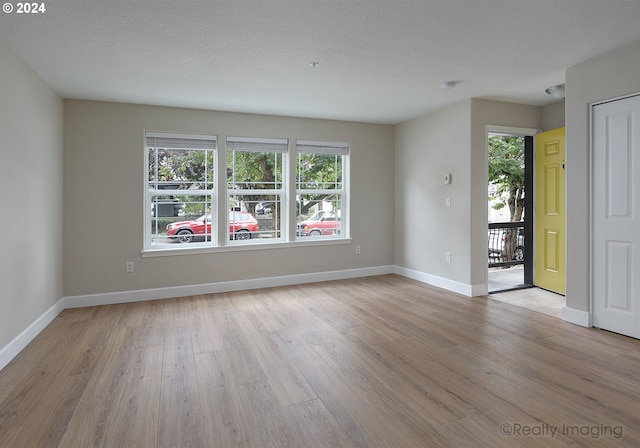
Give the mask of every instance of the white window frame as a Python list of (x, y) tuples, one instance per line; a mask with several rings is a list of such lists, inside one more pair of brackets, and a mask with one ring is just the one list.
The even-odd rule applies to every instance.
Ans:
[[(295, 170), (297, 173), (298, 167), (298, 155), (306, 153), (341, 156), (342, 176), (340, 188), (321, 188), (317, 189), (299, 188), (297, 179), (294, 188), (296, 198), (300, 195), (340, 195), (340, 234), (324, 235), (313, 239), (327, 240), (332, 239), (338, 240), (350, 238), (349, 213), (350, 208), (349, 205), (349, 159), (350, 147), (349, 143), (343, 142), (314, 141), (310, 140), (297, 140), (295, 152), (296, 166)], [(295, 241), (305, 241), (310, 238), (307, 236), (302, 236), (302, 232), (298, 231), (295, 237)]]
[[(242, 137), (228, 136), (221, 138), (214, 134), (198, 134), (145, 131), (144, 136), (144, 191), (144, 244), (142, 255), (146, 257), (184, 255), (202, 253), (266, 249), (267, 248), (344, 244), (351, 242), (349, 213), (350, 209), (350, 143), (306, 140)], [(187, 140), (191, 139), (213, 141), (216, 146), (212, 149), (214, 162), (212, 187), (205, 189), (161, 190), (150, 188), (148, 145), (149, 138), (163, 138)], [(152, 244), (153, 232), (152, 199), (160, 191), (165, 195), (182, 195), (207, 196), (215, 217), (211, 223), (211, 241), (185, 244)], [(227, 169), (227, 154), (234, 149), (226, 147), (228, 142), (241, 141), (246, 145), (245, 150), (249, 152), (252, 144), (257, 149), (263, 142), (283, 145), (282, 168), (281, 188), (250, 190), (233, 190), (228, 188)], [(279, 237), (238, 241), (229, 239), (229, 226), (230, 196), (254, 193), (261, 195), (281, 195)], [(297, 197), (299, 193), (341, 195), (341, 234), (318, 238), (297, 237)], [(296, 178), (298, 155), (301, 151), (342, 155), (342, 189), (298, 189)], [(220, 208), (226, 212), (220, 214)]]
[[(219, 154), (217, 135), (169, 133), (165, 132), (146, 131), (145, 136), (145, 210), (144, 251), (172, 248), (173, 244), (153, 244), (154, 233), (152, 227), (154, 220), (152, 213), (153, 196), (159, 196), (160, 191), (167, 196), (182, 196), (187, 195), (208, 197), (207, 202), (212, 210), (217, 209), (218, 200), (217, 169)], [(192, 189), (158, 189), (159, 180), (151, 181), (149, 177), (149, 156), (148, 152), (151, 147), (156, 149), (163, 148), (164, 145), (158, 145), (158, 140), (169, 142), (173, 141), (176, 147), (171, 149), (183, 149), (197, 151), (211, 151), (213, 155), (214, 165), (211, 169), (213, 179), (206, 181), (213, 187), (209, 189), (196, 188)], [(217, 230), (215, 222), (212, 222), (211, 233), (211, 241), (200, 243), (194, 243), (193, 247), (212, 246), (216, 245), (215, 237)], [(193, 144), (191, 148), (188, 141), (212, 142), (212, 145), (200, 144)], [(154, 183), (157, 188), (150, 188)], [(153, 139), (154, 145), (149, 144)], [(156, 220), (159, 213), (156, 211)], [(180, 182), (175, 180), (174, 184)]]
[[(288, 146), (289, 142), (288, 139), (259, 138), (227, 136), (225, 143), (225, 166), (228, 170), (227, 162), (229, 155), (236, 152), (261, 152), (283, 154), (280, 158), (281, 168), (280, 188), (276, 185), (270, 189), (230, 189), (225, 175), (225, 202), (227, 206), (227, 210), (231, 210), (231, 203), (230, 199), (232, 196), (267, 195), (280, 196), (279, 206), (276, 212), (280, 214), (278, 221), (281, 226), (277, 231), (280, 235), (273, 238), (242, 240), (235, 240), (229, 239), (227, 243), (229, 246), (242, 245), (271, 244), (286, 241), (286, 233), (284, 228), (285, 218), (284, 210), (286, 209), (287, 194), (286, 196), (287, 184), (286, 180), (288, 171), (287, 155), (289, 150)], [(226, 225), (228, 229), (229, 222), (227, 217)]]

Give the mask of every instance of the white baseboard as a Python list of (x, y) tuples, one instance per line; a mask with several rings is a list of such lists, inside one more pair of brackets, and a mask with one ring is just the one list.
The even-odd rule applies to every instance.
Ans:
[(569, 322), (582, 326), (587, 327), (591, 327), (591, 317), (589, 312), (568, 307), (564, 306), (562, 309), (562, 319)]
[(149, 300), (162, 299), (185, 296), (280, 286), (363, 277), (394, 273), (394, 266), (379, 266), (375, 267), (294, 275), (194, 285), (108, 293), (66, 297), (62, 299), (38, 318), (26, 329), (7, 345), (0, 350), (0, 371), (31, 342), (34, 338), (66, 308), (74, 308)]
[(424, 283), (444, 289), (470, 297), (487, 295), (487, 285), (471, 285), (460, 282), (414, 270), (398, 266), (395, 266), (395, 273)]
[[(394, 273), (454, 292), (468, 296), (486, 295), (486, 285), (470, 285), (417, 271), (392, 265), (374, 267), (263, 278), (161, 288), (64, 297), (37, 319), (26, 329), (5, 347), (0, 350), (0, 370), (4, 367), (42, 331), (64, 309), (132, 302), (243, 290), (354, 278), (388, 274)], [(577, 313), (582, 313), (577, 310), (572, 310)]]
[(64, 310), (64, 299), (61, 299), (53, 306), (38, 318), (8, 344), (0, 350), (0, 371), (14, 358), (49, 324)]
[[(169, 298), (280, 286), (381, 275), (393, 273), (470, 297), (487, 295), (487, 285), (471, 285), (397, 266), (380, 266), (374, 267), (263, 278), (151, 289), (65, 297), (59, 301), (37, 319), (7, 345), (0, 350), (0, 371), (31, 342), (64, 309)], [(591, 327), (590, 312), (565, 307), (561, 310), (563, 320), (586, 327)]]
[(205, 284), (191, 285), (149, 289), (65, 297), (64, 302), (64, 308), (74, 308), (161, 299), (244, 290), (280, 286), (326, 281), (390, 274), (394, 272), (394, 266), (381, 266), (375, 267), (292, 275), (243, 280), (220, 282)]
[(488, 284), (481, 284), (477, 285), (470, 285), (471, 287), (471, 297), (486, 296), (489, 294), (488, 289)]

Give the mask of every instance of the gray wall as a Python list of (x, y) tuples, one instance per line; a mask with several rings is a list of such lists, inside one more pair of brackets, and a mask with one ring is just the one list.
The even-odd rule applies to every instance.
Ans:
[(565, 103), (562, 99), (550, 105), (542, 107), (542, 127), (543, 131), (547, 131), (560, 128), (565, 127)]
[(590, 186), (589, 168), (590, 152), (589, 123), (590, 104), (622, 96), (640, 92), (640, 42), (620, 48), (568, 69), (566, 75), (567, 94), (566, 100), (567, 178), (567, 275), (566, 300), (568, 307), (583, 311), (590, 311), (590, 272), (589, 268), (590, 252), (589, 220), (590, 200), (589, 190)]
[[(64, 293), (66, 297), (243, 280), (270, 277), (393, 265), (393, 163), (394, 126), (255, 115), (65, 99), (64, 271)], [(144, 130), (214, 134), (223, 139), (227, 136), (265, 137), (350, 142), (351, 148), (351, 228), (353, 244), (234, 251), (144, 258), (140, 253), (143, 246)], [(135, 261), (135, 273), (125, 273), (125, 261)], [(355, 244), (363, 248), (360, 256), (355, 253)]]
[[(404, 268), (470, 286), (470, 195), (470, 125), (471, 121), (470, 102), (467, 100), (411, 120), (396, 127), (395, 197), (396, 213), (395, 264)], [(452, 183), (445, 186), (443, 178), (449, 172), (452, 176)], [(452, 256), (452, 263), (445, 263), (445, 254), (448, 250)], [(451, 198), (451, 208), (444, 207), (446, 197)]]
[(63, 120), (63, 101), (21, 60), (0, 41), (0, 191), (0, 224), (2, 231), (2, 249), (0, 255), (0, 350), (4, 347), (62, 298), (62, 250)]
[[(486, 125), (495, 125), (522, 128), (541, 129), (543, 108), (481, 99), (471, 99), (422, 116), (397, 126), (396, 131), (396, 171), (395, 175), (396, 221), (395, 261), (398, 266), (464, 285), (474, 294), (484, 294), (487, 279), (487, 234), (487, 171)], [(453, 173), (453, 183), (445, 186), (443, 179), (444, 173)], [(447, 263), (444, 257), (447, 251), (452, 252), (452, 263)], [(451, 208), (445, 208), (446, 197), (451, 197)]]

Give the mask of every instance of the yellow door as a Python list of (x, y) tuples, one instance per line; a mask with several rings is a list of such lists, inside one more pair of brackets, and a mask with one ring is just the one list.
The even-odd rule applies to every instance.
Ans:
[(565, 127), (536, 135), (535, 158), (535, 236), (534, 285), (565, 295), (565, 245), (566, 237), (565, 214)]

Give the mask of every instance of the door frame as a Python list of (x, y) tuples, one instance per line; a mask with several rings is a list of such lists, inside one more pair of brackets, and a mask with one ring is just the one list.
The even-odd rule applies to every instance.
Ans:
[[(488, 138), (490, 134), (496, 134), (508, 136), (525, 137), (532, 137), (533, 150), (529, 152), (530, 161), (527, 157), (527, 152), (525, 146), (525, 166), (530, 163), (532, 168), (529, 172), (531, 177), (529, 184), (533, 193), (525, 195), (525, 210), (530, 210), (530, 212), (525, 214), (525, 218), (530, 225), (528, 231), (529, 235), (525, 235), (525, 241), (528, 236), (531, 242), (532, 248), (534, 243), (533, 234), (533, 223), (535, 223), (535, 212), (533, 204), (535, 204), (535, 191), (533, 181), (535, 178), (535, 135), (543, 131), (542, 129), (517, 127), (497, 125), (485, 125), (485, 167), (484, 171), (485, 181), (485, 188), (488, 188)], [(534, 286), (533, 269), (533, 250), (525, 250), (525, 272), (524, 283), (529, 283)], [(485, 279), (486, 291), (488, 291), (488, 258), (485, 253)], [(529, 275), (527, 275), (527, 263), (530, 269)], [(525, 179), (525, 190), (526, 192), (527, 179)], [(528, 171), (525, 168), (525, 177)]]

